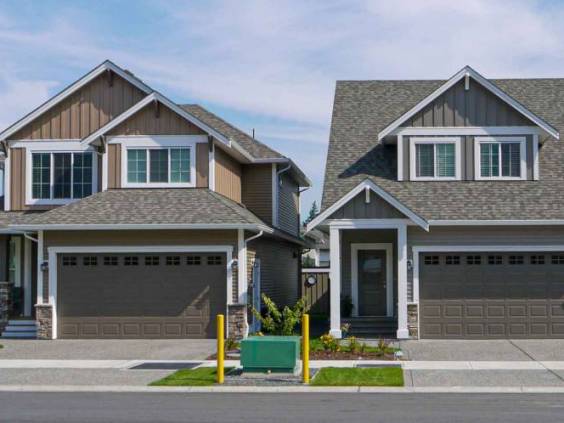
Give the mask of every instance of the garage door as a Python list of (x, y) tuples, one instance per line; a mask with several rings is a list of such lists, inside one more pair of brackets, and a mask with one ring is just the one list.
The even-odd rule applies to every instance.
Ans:
[(58, 338), (199, 338), (214, 337), (215, 328), (214, 315), (226, 312), (226, 254), (181, 254), (169, 253), (165, 254), (64, 254), (58, 256)]
[(564, 338), (564, 253), (455, 253), (445, 254), (423, 253), (420, 257), (420, 329), (422, 338)]

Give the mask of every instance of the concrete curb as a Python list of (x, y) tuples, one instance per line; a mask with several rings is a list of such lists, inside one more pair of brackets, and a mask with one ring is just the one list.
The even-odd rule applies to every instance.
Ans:
[(0, 385), (0, 392), (49, 392), (54, 393), (61, 392), (87, 392), (94, 393), (98, 392), (123, 393), (254, 393), (367, 393), (375, 394), (382, 393), (410, 394), (417, 393), (434, 393), (453, 394), (472, 393), (477, 394), (481, 393), (532, 394), (564, 394), (564, 387), (530, 387), (526, 386), (506, 387), (389, 387), (315, 387), (303, 386), (281, 387), (242, 387), (224, 386), (202, 387), (152, 387), (140, 386), (136, 387), (130, 386), (87, 386), (65, 385), (54, 386), (38, 385)]

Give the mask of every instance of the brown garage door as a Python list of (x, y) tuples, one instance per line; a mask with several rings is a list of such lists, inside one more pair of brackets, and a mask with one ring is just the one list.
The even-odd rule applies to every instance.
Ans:
[(420, 329), (422, 338), (564, 338), (564, 253), (452, 253), (446, 254), (424, 253), (420, 255)]
[(226, 312), (226, 254), (169, 254), (64, 254), (58, 256), (58, 337), (63, 338), (199, 338), (214, 337), (215, 326), (213, 319), (216, 314)]

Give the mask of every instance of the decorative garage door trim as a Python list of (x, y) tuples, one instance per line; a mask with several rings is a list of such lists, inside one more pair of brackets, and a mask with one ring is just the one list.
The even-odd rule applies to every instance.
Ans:
[(226, 253), (226, 275), (227, 305), (232, 304), (232, 282), (233, 246), (227, 245), (212, 245), (208, 246), (202, 245), (174, 245), (164, 246), (160, 245), (156, 246), (145, 245), (143, 246), (86, 246), (48, 247), (49, 285), (49, 303), (52, 307), (52, 339), (57, 339), (57, 282), (58, 278), (57, 271), (57, 258), (58, 254), (73, 253), (165, 253), (169, 252), (186, 253), (199, 252), (203, 253), (216, 252)]

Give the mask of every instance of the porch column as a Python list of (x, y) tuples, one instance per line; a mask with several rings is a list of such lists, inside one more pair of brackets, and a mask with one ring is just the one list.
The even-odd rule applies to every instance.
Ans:
[(397, 339), (405, 339), (409, 338), (409, 334), (407, 326), (407, 228), (404, 223), (397, 228), (398, 240), (397, 246), (398, 248), (398, 322)]
[(335, 337), (340, 338), (342, 337), (341, 328), (341, 314), (340, 307), (341, 285), (341, 268), (340, 235), (340, 229), (332, 227), (330, 227), (330, 334)]

